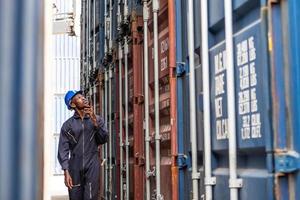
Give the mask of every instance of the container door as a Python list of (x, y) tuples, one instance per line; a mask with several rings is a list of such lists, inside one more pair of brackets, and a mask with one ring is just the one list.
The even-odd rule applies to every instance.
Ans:
[[(300, 199), (300, 192), (296, 189), (300, 187), (299, 161), (300, 135), (298, 126), (300, 123), (300, 108), (298, 104), (300, 100), (300, 57), (299, 16), (300, 2), (295, 0), (283, 1), (245, 0), (233, 0), (233, 27), (236, 113), (237, 155), (237, 175), (244, 182), (239, 190), (239, 199), (245, 200), (256, 199)], [(209, 0), (209, 49), (211, 102), (212, 170), (213, 174), (216, 178), (216, 184), (213, 188), (214, 199), (230, 199), (229, 180), (227, 109), (226, 60), (224, 16), (224, 0)], [(186, 5), (178, 0), (176, 5), (177, 19), (177, 47), (178, 75), (177, 83), (178, 87), (178, 126), (179, 150), (178, 163), (180, 170), (179, 190), (180, 199), (188, 198), (191, 192), (189, 164), (190, 164), (188, 98), (188, 73), (183, 74), (188, 71), (188, 66), (184, 64), (187, 52), (185, 32), (179, 30), (185, 30)], [(202, 155), (203, 144), (202, 140), (203, 136), (202, 120), (201, 81), (202, 73), (199, 67), (196, 74), (197, 94), (199, 98), (197, 102), (197, 118), (199, 172), (203, 172)], [(204, 191), (203, 187), (204, 177), (201, 177), (200, 192), (203, 199)], [(197, 22), (194, 26), (201, 26)], [(195, 48), (195, 53), (199, 52)]]
[[(274, 188), (273, 173), (273, 166), (271, 119), (270, 97), (271, 92), (268, 54), (267, 43), (268, 45), (267, 18), (266, 2), (257, 0), (233, 0), (233, 27), (234, 35), (233, 35), (235, 84), (236, 114), (237, 154), (237, 173), (239, 178), (243, 180), (243, 184), (239, 191), (239, 199), (247, 200), (254, 199), (274, 199), (273, 186)], [(213, 174), (216, 178), (216, 184), (213, 190), (214, 199), (230, 199), (229, 178), (228, 132), (227, 97), (226, 57), (225, 42), (224, 11), (224, 0), (211, 0), (209, 3), (209, 48), (211, 103), (212, 164)]]

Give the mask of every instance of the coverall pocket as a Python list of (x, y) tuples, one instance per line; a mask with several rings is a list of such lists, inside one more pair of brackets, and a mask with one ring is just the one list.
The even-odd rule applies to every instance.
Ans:
[(78, 143), (78, 141), (74, 135), (71, 130), (70, 130), (66, 132), (66, 134), (68, 138), (71, 143), (76, 144)]

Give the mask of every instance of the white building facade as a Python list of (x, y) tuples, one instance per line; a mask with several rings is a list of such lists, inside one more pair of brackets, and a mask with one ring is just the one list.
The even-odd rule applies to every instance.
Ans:
[[(80, 37), (79, 33), (74, 34), (75, 26), (70, 28), (70, 24), (74, 25), (75, 20), (70, 22), (70, 15), (74, 19), (76, 15), (81, 15), (75, 10), (81, 10), (75, 8), (73, 0), (54, 0), (52, 7), (53, 18), (59, 21), (59, 26), (56, 26), (57, 24), (55, 20), (53, 22), (52, 32), (49, 44), (49, 60), (50, 64), (46, 65), (45, 76), (47, 77), (45, 82), (47, 94), (45, 94), (45, 137), (44, 160), (44, 200), (61, 200), (68, 199), (68, 192), (64, 182), (63, 172), (57, 158), (57, 150), (61, 126), (67, 119), (73, 115), (73, 112), (69, 111), (65, 105), (64, 100), (65, 93), (69, 90), (76, 90), (80, 89)], [(65, 24), (66, 26), (62, 28), (61, 24)], [(80, 0), (78, 0), (78, 6), (80, 5)], [(73, 32), (71, 34), (69, 30)]]

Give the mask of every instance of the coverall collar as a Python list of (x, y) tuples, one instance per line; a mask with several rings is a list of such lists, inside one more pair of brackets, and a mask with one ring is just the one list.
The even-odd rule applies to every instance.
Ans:
[[(76, 119), (80, 118), (80, 115), (76, 112), (78, 111), (75, 111), (73, 117)], [(84, 118), (85, 119), (91, 118), (88, 116), (90, 115), (85, 115)]]

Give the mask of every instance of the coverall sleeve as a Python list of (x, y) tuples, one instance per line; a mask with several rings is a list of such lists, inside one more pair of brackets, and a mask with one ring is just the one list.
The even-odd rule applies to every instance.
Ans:
[(68, 170), (69, 168), (69, 141), (66, 135), (66, 131), (64, 130), (64, 126), (63, 128), (62, 126), (59, 140), (58, 149), (58, 153), (57, 157), (60, 164), (62, 168), (62, 170)]
[(95, 133), (96, 139), (98, 144), (103, 144), (107, 142), (108, 140), (108, 131), (103, 118), (99, 116), (97, 116), (97, 125), (99, 126), (95, 127), (96, 131), (96, 135)]

